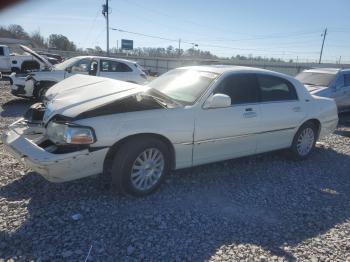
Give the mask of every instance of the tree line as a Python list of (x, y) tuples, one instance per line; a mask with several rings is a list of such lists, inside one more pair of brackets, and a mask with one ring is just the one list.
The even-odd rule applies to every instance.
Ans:
[[(21, 25), (12, 24), (6, 27), (0, 25), (0, 37), (8, 38), (12, 38), (30, 41), (35, 47), (47, 49), (55, 49), (65, 51), (69, 51), (85, 53), (89, 53), (106, 54), (101, 47), (97, 46), (93, 48), (85, 48), (87, 49), (78, 48), (74, 42), (69, 40), (68, 37), (61, 34), (50, 34), (48, 38), (46, 38), (40, 34), (40, 31), (35, 31), (31, 33), (26, 32)], [(166, 48), (160, 47), (138, 47), (132, 50), (126, 51), (129, 55), (136, 56), (171, 57), (176, 57), (180, 56), (201, 58), (208, 59), (217, 59), (246, 60), (260, 61), (277, 62), (284, 62), (281, 58), (270, 58), (250, 55), (248, 56), (243, 56), (238, 54), (229, 58), (227, 57), (219, 57), (213, 54), (209, 51), (199, 50), (201, 49), (192, 47), (186, 50), (176, 48), (170, 45)], [(117, 54), (125, 51), (112, 47), (110, 53)], [(293, 60), (289, 60), (288, 62), (293, 62)]]

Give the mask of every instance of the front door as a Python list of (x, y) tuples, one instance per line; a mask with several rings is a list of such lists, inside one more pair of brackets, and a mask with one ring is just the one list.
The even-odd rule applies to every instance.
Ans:
[(87, 75), (90, 73), (91, 69), (91, 61), (93, 61), (89, 58), (85, 58), (78, 60), (70, 69), (68, 73), (67, 71), (65, 78), (66, 78), (75, 74), (83, 74)]
[(221, 93), (230, 96), (231, 100), (231, 107), (223, 108), (201, 109), (196, 117), (195, 124), (193, 158), (193, 164), (195, 165), (229, 159), (246, 155), (254, 154), (256, 149), (256, 138), (255, 131), (258, 128), (260, 120), (260, 108), (258, 102), (258, 91), (256, 78), (254, 74), (233, 74), (223, 79), (218, 85), (213, 93)]

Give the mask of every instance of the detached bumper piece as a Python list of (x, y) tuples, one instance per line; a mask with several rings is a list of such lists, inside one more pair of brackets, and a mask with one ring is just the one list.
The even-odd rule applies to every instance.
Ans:
[(84, 149), (68, 153), (52, 150), (52, 145), (45, 143), (45, 135), (37, 133), (30, 127), (24, 119), (20, 119), (20, 120), (11, 125), (8, 130), (3, 133), (3, 138), (2, 138), (5, 148), (14, 156), (36, 172), (40, 174), (46, 179), (52, 182), (63, 182), (77, 179), (100, 173), (102, 172), (104, 159), (109, 148), (102, 148), (102, 149), (90, 152), (88, 149)]

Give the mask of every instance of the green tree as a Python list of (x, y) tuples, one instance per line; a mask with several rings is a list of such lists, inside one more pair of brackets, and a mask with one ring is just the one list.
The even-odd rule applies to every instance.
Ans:
[(60, 50), (69, 51), (76, 51), (76, 45), (65, 36), (60, 34), (50, 34), (48, 42), (50, 47), (54, 47)]
[(103, 51), (101, 47), (99, 46), (95, 46), (94, 50), (96, 51), (94, 52), (100, 53), (104, 52)]
[(19, 25), (13, 24), (8, 26), (7, 30), (11, 36), (11, 37), (21, 39), (28, 39), (29, 37), (28, 33), (26, 33), (22, 27)]

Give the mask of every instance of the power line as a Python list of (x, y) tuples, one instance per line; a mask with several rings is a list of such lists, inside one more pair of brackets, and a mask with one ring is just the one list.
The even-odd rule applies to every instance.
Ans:
[(93, 28), (94, 28), (97, 17), (99, 13), (99, 11), (98, 9), (91, 25), (90, 26), (90, 27), (84, 41), (85, 42), (87, 41), (90, 35)]
[[(173, 42), (179, 42), (179, 40), (177, 39), (166, 38), (164, 37), (152, 35), (136, 32), (134, 32), (118, 28), (109, 27), (111, 31), (112, 30), (127, 33), (141, 36), (146, 37), (157, 39), (165, 40)], [(271, 49), (264, 49), (244, 48), (237, 48), (229, 46), (216, 45), (201, 43), (198, 44), (201, 46), (214, 47), (224, 49), (236, 50), (255, 51), (262, 52), (275, 51)], [(296, 53), (294, 54), (300, 53), (311, 54), (315, 54), (319, 52), (307, 52), (287, 51), (279, 51), (283, 53), (275, 53), (277, 54)], [(192, 45), (196, 45), (196, 43), (188, 41), (189, 40), (185, 41), (181, 39), (181, 43), (191, 44)]]
[(171, 41), (176, 42), (179, 40), (177, 39), (173, 39), (162, 37), (151, 35), (135, 32), (133, 32), (117, 28), (113, 28), (111, 27), (108, 29), (112, 30), (126, 33), (142, 36), (152, 38), (158, 39)]

